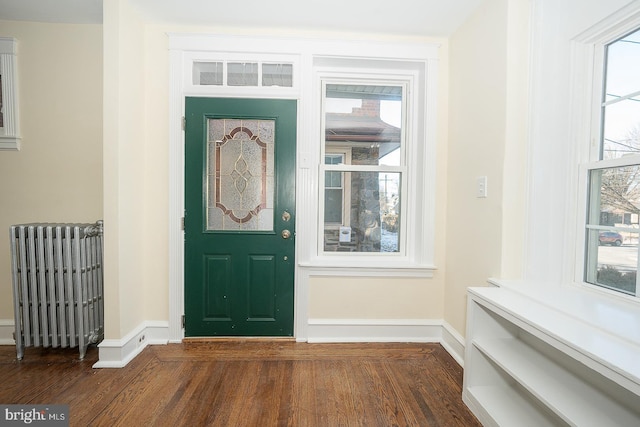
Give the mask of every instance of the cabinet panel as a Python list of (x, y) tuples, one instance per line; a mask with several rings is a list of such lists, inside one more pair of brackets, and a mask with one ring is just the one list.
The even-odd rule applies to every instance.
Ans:
[[(554, 330), (535, 316), (548, 320), (551, 315), (563, 324), (557, 330), (586, 329), (580, 333), (589, 333), (589, 325), (575, 318), (551, 311), (541, 303), (509, 290), (478, 288), (469, 292), (467, 336), (465, 355), (465, 371), (463, 399), (485, 425), (518, 426), (524, 425), (619, 426), (640, 426), (640, 397), (633, 388), (627, 387), (628, 380), (634, 378), (593, 357), (588, 348), (581, 348), (562, 334), (554, 334)], [(640, 361), (640, 348), (636, 349), (632, 343), (624, 343), (627, 352), (636, 353)]]

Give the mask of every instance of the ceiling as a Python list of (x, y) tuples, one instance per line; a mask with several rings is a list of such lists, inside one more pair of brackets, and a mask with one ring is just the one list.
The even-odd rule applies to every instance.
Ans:
[[(403, 36), (449, 36), (484, 0), (272, 0), (268, 1), (260, 0), (227, 1), (213, 0), (128, 0), (146, 20), (183, 25), (201, 25), (209, 27), (242, 28), (250, 27), (258, 29), (309, 31), (336, 31), (354, 33), (378, 33)], [(60, 23), (102, 23), (102, 0), (0, 0), (0, 19)]]
[(102, 23), (102, 0), (0, 0), (0, 19), (5, 20), (32, 21), (41, 22), (64, 23)]

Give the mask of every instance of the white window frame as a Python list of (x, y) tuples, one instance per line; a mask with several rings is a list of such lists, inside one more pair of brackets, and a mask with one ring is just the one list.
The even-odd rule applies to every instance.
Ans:
[(596, 262), (587, 247), (586, 229), (607, 229), (612, 227), (595, 227), (587, 225), (589, 210), (593, 208), (589, 204), (590, 174), (593, 170), (626, 166), (640, 164), (640, 153), (619, 158), (600, 160), (600, 144), (603, 121), (602, 114), (602, 93), (604, 88), (605, 52), (607, 45), (640, 28), (640, 10), (636, 2), (623, 9), (576, 37), (573, 42), (575, 77), (572, 103), (577, 114), (572, 118), (572, 138), (576, 144), (576, 157), (578, 161), (578, 196), (576, 200), (575, 235), (574, 244), (569, 243), (569, 249), (574, 252), (575, 266), (573, 274), (573, 283), (604, 295), (640, 302), (640, 287), (637, 282), (636, 292), (638, 296), (630, 295), (598, 285), (590, 283), (585, 280), (590, 263)]
[[(300, 90), (301, 72), (300, 55), (281, 53), (266, 53), (259, 54), (248, 52), (231, 52), (219, 51), (213, 52), (203, 51), (183, 52), (183, 68), (182, 73), (183, 79), (182, 86), (186, 94), (198, 96), (217, 96), (266, 98), (283, 99), (295, 99), (299, 97)], [(263, 86), (263, 64), (284, 64), (292, 66), (292, 86)], [(228, 65), (231, 63), (257, 64), (257, 85), (228, 85)], [(223, 79), (221, 85), (203, 85), (193, 80), (197, 80), (194, 71), (198, 63), (219, 63), (222, 67), (222, 75)]]
[[(324, 252), (324, 223), (323, 219), (324, 205), (324, 125), (320, 119), (315, 129), (315, 146), (317, 162), (318, 190), (315, 197), (319, 205), (316, 232), (313, 238), (313, 253), (309, 254), (308, 263), (301, 257), (301, 265), (332, 272), (348, 270), (372, 273), (383, 271), (431, 278), (433, 269), (435, 165), (435, 68), (436, 62), (420, 61), (353, 59), (329, 57), (320, 57), (314, 62), (313, 103), (317, 109), (315, 117), (323, 117), (323, 83), (341, 84), (392, 85), (405, 87), (402, 131), (404, 135), (401, 149), (404, 160), (399, 168), (386, 166), (362, 167), (377, 171), (402, 172), (401, 208), (402, 216), (400, 227), (400, 253)], [(336, 170), (345, 169), (351, 171), (353, 167), (330, 167)]]
[(19, 117), (17, 89), (17, 43), (16, 39), (7, 37), (0, 37), (0, 72), (2, 88), (2, 101), (3, 125), (0, 129), (0, 150), (19, 150), (21, 141), (19, 123)]

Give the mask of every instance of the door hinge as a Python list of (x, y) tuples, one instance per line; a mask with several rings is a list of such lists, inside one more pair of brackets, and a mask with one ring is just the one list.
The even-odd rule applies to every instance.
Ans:
[(181, 228), (183, 232), (185, 229), (185, 217), (182, 217), (181, 220)]
[(182, 130), (184, 131), (186, 128), (186, 118), (184, 115), (182, 118)]
[(185, 315), (182, 315), (181, 318), (181, 322), (183, 330), (185, 327)]

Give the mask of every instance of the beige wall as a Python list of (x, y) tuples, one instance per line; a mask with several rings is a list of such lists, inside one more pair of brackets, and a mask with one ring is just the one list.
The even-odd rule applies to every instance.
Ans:
[[(38, 220), (93, 220), (103, 216), (106, 230), (105, 247), (106, 338), (119, 339), (147, 320), (168, 320), (168, 67), (169, 57), (167, 32), (220, 32), (215, 29), (158, 26), (143, 23), (127, 0), (105, 2), (104, 27), (21, 23), (7, 23), (2, 30), (13, 27), (20, 42), (21, 94), (23, 105), (23, 151), (0, 153), (1, 176), (21, 176), (17, 171), (33, 169), (28, 178), (17, 180), (31, 195), (3, 186), (3, 200), (19, 200), (17, 209), (4, 204), (0, 219), (5, 224)], [(442, 39), (439, 65), (435, 261), (438, 268), (433, 278), (312, 278), (310, 282), (310, 318), (433, 319), (446, 318), (460, 333), (464, 333), (464, 296), (467, 285), (483, 283), (487, 277), (501, 273), (503, 213), (503, 172), (505, 159), (522, 154), (518, 144), (507, 149), (506, 140), (507, 129), (510, 98), (507, 25), (510, 1), (490, 0), (448, 41)], [(54, 177), (48, 176), (41, 162), (53, 157), (62, 159), (81, 157), (90, 162), (65, 169)], [(489, 176), (489, 199), (475, 199), (475, 176)], [(11, 300), (1, 299), (0, 318), (12, 318)], [(10, 286), (8, 255), (1, 267), (7, 291)], [(42, 189), (42, 182), (53, 188), (73, 188), (62, 195)], [(71, 210), (56, 201), (68, 197)], [(104, 71), (102, 66), (102, 29), (104, 33)], [(73, 179), (75, 173), (87, 174), (88, 179)], [(104, 84), (104, 118), (102, 114), (102, 84)], [(56, 45), (66, 46), (64, 52), (56, 52)], [(58, 61), (59, 55), (67, 55), (67, 61)], [(35, 214), (44, 212), (51, 216), (43, 218)], [(47, 103), (65, 108), (48, 108)], [(46, 84), (55, 78), (55, 85)]]
[(12, 292), (8, 230), (11, 224), (30, 222), (93, 222), (103, 217), (102, 178), (102, 25), (79, 25), (0, 21), (0, 36), (15, 37), (18, 41), (18, 56), (19, 100), (22, 140), (22, 149), (18, 151), (0, 151), (0, 274), (0, 320), (13, 320)]
[[(168, 101), (168, 32), (238, 33), (240, 29), (188, 28), (144, 23), (127, 0), (105, 1), (104, 26), (3, 23), (1, 30), (14, 28), (13, 36), (20, 38), (21, 96), (23, 103), (23, 151), (0, 153), (0, 173), (3, 178), (21, 175), (20, 183), (29, 193), (2, 186), (2, 200), (18, 200), (18, 208), (3, 204), (0, 222), (6, 226), (15, 222), (42, 220), (84, 220), (105, 219), (105, 250), (106, 338), (119, 339), (147, 320), (168, 320)], [(521, 259), (518, 240), (502, 237), (518, 229), (519, 221), (503, 221), (507, 214), (518, 213), (522, 198), (512, 198), (521, 190), (523, 149), (520, 98), (519, 61), (509, 61), (518, 45), (510, 35), (514, 30), (507, 17), (522, 12), (526, 0), (487, 0), (480, 10), (448, 40), (434, 40), (442, 44), (439, 60), (435, 260), (437, 268), (433, 278), (312, 278), (309, 284), (311, 318), (446, 319), (459, 333), (464, 334), (466, 286), (484, 283), (487, 277), (503, 273), (506, 267), (500, 260), (509, 258), (515, 272)], [(51, 178), (42, 162), (50, 158), (82, 157), (87, 163), (70, 167)], [(489, 181), (489, 198), (475, 199), (475, 177), (487, 174)], [(0, 254), (3, 285), (9, 291), (10, 281), (8, 255)], [(12, 318), (11, 300), (0, 300), (0, 319)], [(48, 191), (48, 187), (70, 189), (61, 194)], [(64, 110), (46, 107), (48, 103), (65, 106)], [(26, 179), (22, 178), (22, 170), (34, 170)], [(87, 179), (73, 179), (76, 173), (86, 174)], [(47, 85), (45, 79), (55, 78), (55, 85)], [(65, 52), (56, 52), (56, 45), (65, 46)], [(66, 55), (67, 61), (58, 61), (59, 55)], [(43, 218), (36, 214), (43, 212), (51, 216)], [(56, 202), (67, 197), (67, 204)]]
[[(445, 314), (445, 319), (459, 332), (464, 333), (466, 315), (466, 288), (470, 286), (484, 286), (489, 277), (499, 277), (505, 274), (516, 277), (521, 273), (524, 187), (526, 140), (526, 68), (529, 7), (527, 0), (486, 0), (473, 15), (450, 39), (450, 108), (447, 181), (448, 185)], [(476, 179), (481, 176), (488, 176), (488, 198), (476, 198)]]
[[(105, 291), (105, 339), (119, 339), (150, 319), (149, 313), (157, 302), (156, 297), (161, 294), (166, 298), (167, 279), (153, 290), (148, 287), (150, 271), (166, 268), (154, 259), (148, 259), (148, 252), (156, 243), (147, 226), (147, 219), (157, 213), (149, 211), (149, 200), (153, 198), (155, 193), (168, 191), (165, 183), (148, 186), (147, 165), (149, 161), (154, 161), (157, 150), (150, 150), (147, 154), (147, 118), (145, 114), (146, 92), (145, 73), (153, 70), (145, 70), (144, 25), (127, 0), (116, 0), (104, 2), (104, 76), (104, 141)], [(166, 143), (156, 142), (158, 146), (166, 147)], [(160, 232), (166, 236), (166, 229)]]
[(442, 305), (443, 297), (443, 288), (438, 281), (429, 281), (424, 279), (410, 278), (356, 278), (316, 277), (311, 279), (309, 293), (309, 319), (441, 319), (443, 315)]
[[(155, 242), (145, 249), (149, 255), (143, 258), (148, 265), (145, 271), (146, 294), (144, 303), (147, 310), (153, 310), (146, 319), (167, 320), (168, 272), (166, 268), (168, 249), (168, 143), (169, 137), (167, 123), (169, 99), (168, 86), (169, 79), (168, 70), (169, 57), (167, 33), (221, 33), (262, 34), (252, 29), (230, 29), (182, 27), (159, 25), (146, 25), (145, 30), (145, 134), (146, 145), (145, 154), (145, 206), (153, 213), (148, 216), (143, 238)], [(436, 271), (433, 278), (423, 279), (390, 277), (368, 278), (312, 278), (309, 284), (310, 298), (310, 316), (316, 318), (395, 319), (441, 319), (443, 314), (444, 276), (443, 271)], [(435, 263), (442, 269), (444, 265), (444, 234), (446, 178), (445, 174), (447, 123), (447, 41), (442, 39), (421, 41), (442, 43), (439, 66), (438, 131), (438, 168), (436, 212)], [(300, 36), (322, 36), (304, 33)], [(374, 40), (381, 35), (371, 35)], [(286, 34), (291, 38), (297, 34)], [(343, 37), (354, 37), (345, 33)]]

